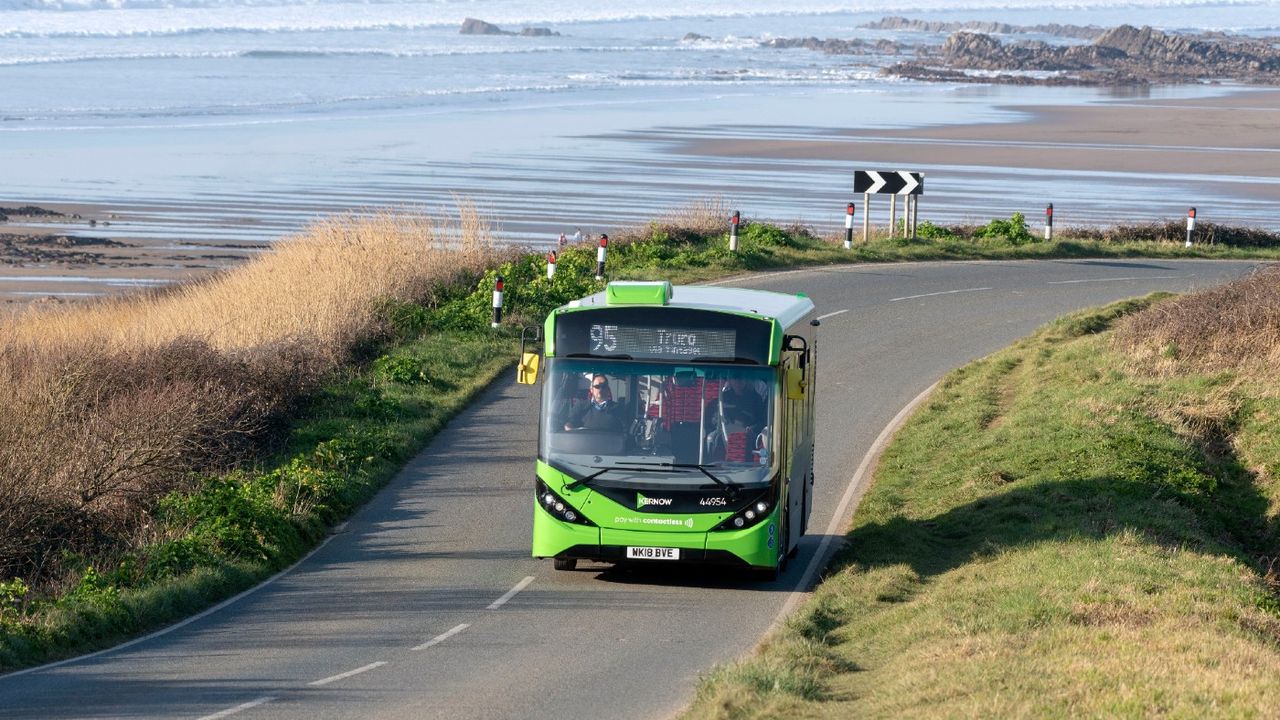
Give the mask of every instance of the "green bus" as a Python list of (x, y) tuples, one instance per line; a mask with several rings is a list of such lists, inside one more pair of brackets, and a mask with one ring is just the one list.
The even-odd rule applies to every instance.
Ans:
[(611, 282), (604, 291), (557, 308), (545, 319), (544, 357), (522, 352), (518, 381), (531, 385), (543, 371), (532, 541), (532, 556), (553, 559), (556, 570), (573, 570), (579, 560), (728, 564), (776, 579), (805, 532), (812, 502), (816, 355), (814, 305), (807, 297), (755, 290), (697, 286), (673, 286), (667, 282)]

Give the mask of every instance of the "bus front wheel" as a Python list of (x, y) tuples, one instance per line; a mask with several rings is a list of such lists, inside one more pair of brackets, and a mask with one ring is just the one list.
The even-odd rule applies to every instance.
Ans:
[(556, 571), (572, 571), (576, 569), (577, 560), (573, 558), (553, 558), (553, 566)]

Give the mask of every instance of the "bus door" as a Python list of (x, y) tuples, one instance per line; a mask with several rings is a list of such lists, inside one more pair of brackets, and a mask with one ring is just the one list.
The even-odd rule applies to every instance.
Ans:
[[(808, 390), (813, 368), (809, 364), (809, 349), (802, 338), (794, 337), (786, 348), (780, 365), (784, 390), (781, 394), (783, 415), (779, 424), (784, 430), (780, 449), (785, 455), (780, 466), (784, 470), (787, 495), (788, 525), (788, 549), (794, 549), (805, 529), (807, 522), (806, 513), (811, 503), (808, 495), (810, 488), (808, 480), (812, 454), (809, 450), (809, 414), (811, 407), (812, 393)], [(797, 387), (796, 383), (802, 375), (804, 381)]]

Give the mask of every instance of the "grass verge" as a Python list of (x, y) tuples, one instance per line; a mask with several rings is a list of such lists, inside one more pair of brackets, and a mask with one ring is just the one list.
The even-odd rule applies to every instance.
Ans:
[[(887, 449), (846, 541), (811, 602), (747, 660), (719, 668), (702, 682), (687, 718), (863, 717), (1253, 717), (1273, 715), (1280, 696), (1280, 604), (1276, 595), (1280, 452), (1280, 395), (1273, 379), (1277, 345), (1238, 355), (1229, 365), (1209, 349), (1197, 355), (1190, 348), (1230, 347), (1232, 335), (1257, 330), (1244, 321), (1199, 324), (1200, 343), (1169, 344), (1221, 300), (1213, 292), (1171, 300), (1149, 297), (1063, 318), (1033, 336), (951, 374)], [(1243, 282), (1266, 296), (1250, 307), (1274, 307), (1280, 296), (1280, 273), (1272, 271)]]

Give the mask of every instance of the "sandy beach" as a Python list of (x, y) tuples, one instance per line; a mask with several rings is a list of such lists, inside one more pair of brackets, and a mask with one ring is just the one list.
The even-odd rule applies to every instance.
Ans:
[[(998, 103), (996, 109), (1010, 121), (928, 125), (928, 116), (903, 118), (912, 128), (858, 127), (856, 117), (841, 126), (705, 124), (628, 131), (599, 142), (600, 158), (562, 156), (563, 170), (502, 169), (511, 204), (486, 204), (486, 176), (464, 166), (443, 174), (439, 165), (422, 164), (423, 177), (434, 178), (433, 197), (474, 197), (487, 209), (501, 239), (514, 228), (547, 238), (578, 223), (595, 232), (649, 220), (655, 207), (722, 195), (754, 217), (814, 224), (821, 232), (853, 196), (847, 190), (853, 169), (903, 169), (927, 172), (921, 217), (938, 222), (980, 222), (1018, 210), (1036, 218), (1045, 202), (1055, 202), (1059, 226), (1117, 224), (1182, 216), (1188, 205), (1199, 205), (1201, 218), (1231, 224), (1266, 224), (1271, 205), (1280, 201), (1280, 92), (1245, 90), (1213, 97), (1106, 100), (1068, 105)], [(0, 227), (0, 299), (14, 307), (40, 301), (67, 302), (199, 277), (243, 261), (292, 231), (282, 217), (294, 221), (395, 201), (382, 187), (352, 188), (351, 206), (318, 207), (314, 196), (161, 207), (78, 203), (38, 203), (64, 215), (52, 217), (12, 217)], [(580, 186), (571, 183), (581, 167), (609, 161), (612, 152), (626, 174), (594, 176)], [(833, 208), (832, 217), (798, 216), (793, 209), (818, 204)], [(888, 201), (879, 197), (873, 207), (873, 224), (886, 220)], [(205, 231), (200, 223), (216, 215), (220, 226)], [(190, 233), (175, 237), (174, 226), (186, 222)], [(642, 197), (649, 205), (615, 202)]]
[(701, 139), (682, 143), (675, 151), (690, 155), (746, 158), (839, 160), (869, 165), (866, 169), (901, 168), (922, 164), (1053, 171), (1061, 170), (1151, 174), (1195, 174), (1255, 177), (1259, 182), (1242, 184), (1239, 191), (1280, 202), (1280, 184), (1264, 180), (1280, 177), (1280, 91), (1249, 91), (1222, 97), (1179, 100), (1143, 100), (1084, 106), (1016, 106), (1006, 108), (1024, 115), (1018, 122), (948, 125), (899, 130), (847, 130), (826, 139)]

